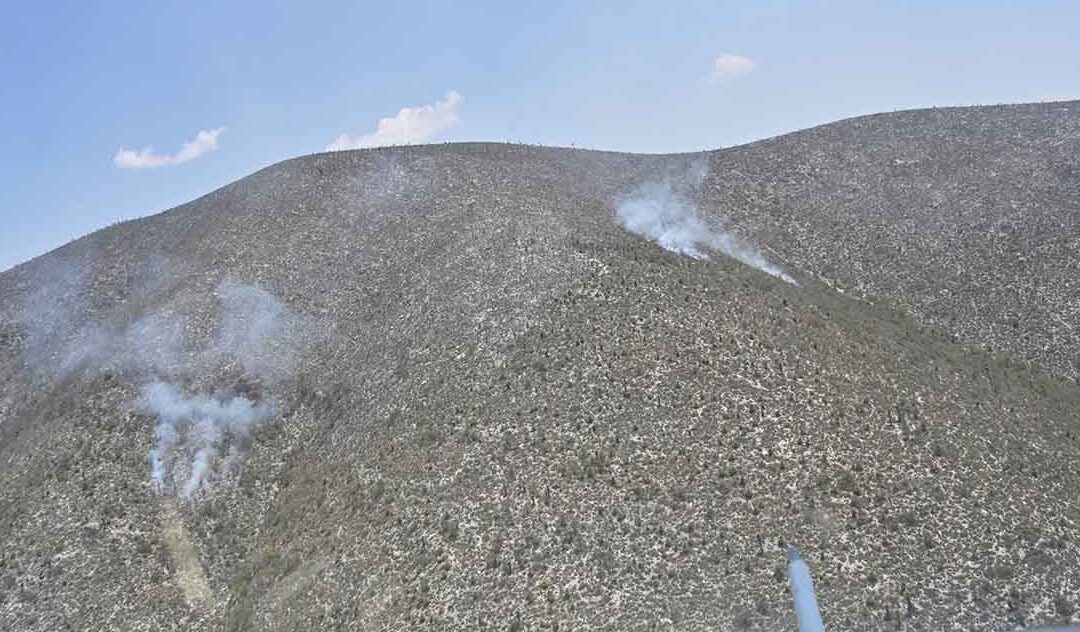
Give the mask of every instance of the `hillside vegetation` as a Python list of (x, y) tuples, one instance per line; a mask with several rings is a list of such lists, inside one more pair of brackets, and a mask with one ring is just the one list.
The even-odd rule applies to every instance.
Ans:
[[(1080, 102), (905, 112), (853, 119), (741, 147), (690, 155), (651, 156), (494, 144), (455, 144), (321, 154), (285, 161), (171, 211), (104, 229), (0, 275), (0, 611), (0, 629), (325, 629), (636, 630), (794, 629), (783, 546), (795, 542), (812, 568), (829, 629), (1007, 629), (1080, 619), (1080, 421), (1080, 345)], [(727, 243), (740, 243), (790, 274), (791, 283), (712, 250), (706, 259), (680, 255), (620, 226), (615, 209), (647, 183), (666, 183)], [(147, 395), (153, 382), (168, 383), (189, 412), (175, 414)], [(162, 486), (151, 477), (150, 451), (167, 456)]]

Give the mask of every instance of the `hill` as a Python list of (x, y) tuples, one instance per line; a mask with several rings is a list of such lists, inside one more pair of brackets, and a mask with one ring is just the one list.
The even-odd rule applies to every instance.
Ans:
[(741, 147), (690, 155), (650, 156), (493, 144), (455, 144), (320, 154), (282, 162), (174, 210), (104, 229), (0, 276), (0, 628), (37, 629), (792, 629), (783, 544), (795, 542), (811, 564), (829, 629), (1005, 629), (1080, 618), (1080, 484), (1076, 331), (1080, 102), (905, 112), (853, 119)]

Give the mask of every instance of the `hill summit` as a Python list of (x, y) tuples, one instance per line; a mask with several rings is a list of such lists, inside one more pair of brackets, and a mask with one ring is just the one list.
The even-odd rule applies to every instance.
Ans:
[(786, 575), (786, 545), (796, 543), (812, 569), (829, 629), (1007, 629), (1080, 619), (1080, 423), (1080, 330), (1080, 102), (909, 111), (856, 118), (739, 147), (695, 154), (639, 155), (501, 144), (451, 144), (326, 153), (284, 161), (173, 210), (98, 231), (0, 275), (0, 627), (14, 629), (679, 629), (793, 629)]

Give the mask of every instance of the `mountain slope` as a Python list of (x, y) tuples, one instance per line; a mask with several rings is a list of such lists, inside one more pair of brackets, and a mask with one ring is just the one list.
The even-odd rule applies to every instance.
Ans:
[[(830, 629), (982, 629), (1075, 619), (1080, 597), (1077, 404), (1074, 340), (1047, 323), (1071, 316), (1078, 290), (1054, 275), (1076, 266), (1070, 145), (1080, 106), (1050, 104), (879, 115), (704, 155), (646, 156), (487, 144), (448, 145), (325, 154), (286, 161), (165, 214), (110, 227), (0, 276), (0, 540), (0, 627), (23, 628), (448, 629), (791, 629), (793, 618), (786, 589), (782, 543), (797, 542), (813, 569)], [(140, 403), (152, 379), (166, 379), (202, 397), (274, 403), (274, 414), (242, 441), (212, 443), (213, 475), (184, 500), (185, 460), (156, 494), (146, 455), (161, 442), (161, 422)], [(715, 225), (720, 219), (796, 277), (793, 286), (720, 254), (701, 261), (668, 252), (617, 225), (614, 207), (648, 181), (674, 183)], [(271, 349), (286, 374), (250, 370), (244, 349), (225, 360), (211, 357), (229, 315), (229, 283), (255, 287), (278, 298), (299, 332)], [(981, 212), (1014, 232), (1009, 255), (993, 250)], [(968, 156), (990, 156), (1011, 181), (996, 188)], [(936, 215), (920, 202), (946, 194)], [(249, 325), (276, 303), (243, 314)], [(856, 288), (867, 300), (843, 295), (832, 286)], [(172, 321), (145, 336), (140, 324)], [(923, 258), (898, 257), (882, 241)]]
[(1080, 373), (1080, 237), (1080, 101), (1026, 105), (920, 110), (856, 118), (721, 152), (714, 168), (709, 202), (738, 225), (748, 226), (789, 261), (862, 295), (886, 299), (968, 342), (1015, 353), (1075, 380)]

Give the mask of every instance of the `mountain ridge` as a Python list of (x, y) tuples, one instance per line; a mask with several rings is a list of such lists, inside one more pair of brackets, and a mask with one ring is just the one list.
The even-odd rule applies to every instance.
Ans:
[[(1062, 111), (1044, 105), (884, 117), (864, 122), (707, 153), (652, 156), (493, 144), (436, 145), (318, 154), (279, 163), (175, 209), (100, 231), (0, 275), (0, 501), (0, 623), (15, 628), (99, 627), (118, 620), (130, 629), (309, 629), (313, 627), (486, 629), (579, 628), (779, 629), (794, 622), (783, 575), (784, 543), (796, 542), (813, 569), (825, 620), (834, 629), (1005, 628), (1074, 620), (1080, 600), (1080, 509), (1076, 501), (1080, 392), (1070, 377), (1075, 340), (1045, 323), (1070, 317), (1078, 289), (1068, 283), (1028, 294), (1025, 274), (1046, 286), (1071, 273), (1080, 230), (1073, 221), (1072, 139), (1046, 149), (1044, 140), (1080, 127), (1080, 103)], [(757, 250), (792, 274), (797, 286), (712, 250), (702, 259), (681, 256), (619, 226), (616, 208), (650, 181), (666, 184), (680, 213)], [(168, 380), (193, 401), (273, 403), (274, 417), (200, 439), (198, 424), (179, 427), (163, 492), (155, 492), (147, 455), (162, 446), (162, 419), (136, 403), (151, 380)], [(1011, 250), (984, 228), (1010, 220)], [(1026, 316), (1014, 329), (1007, 318), (1023, 306)], [(1041, 263), (1016, 267), (1016, 252)]]

